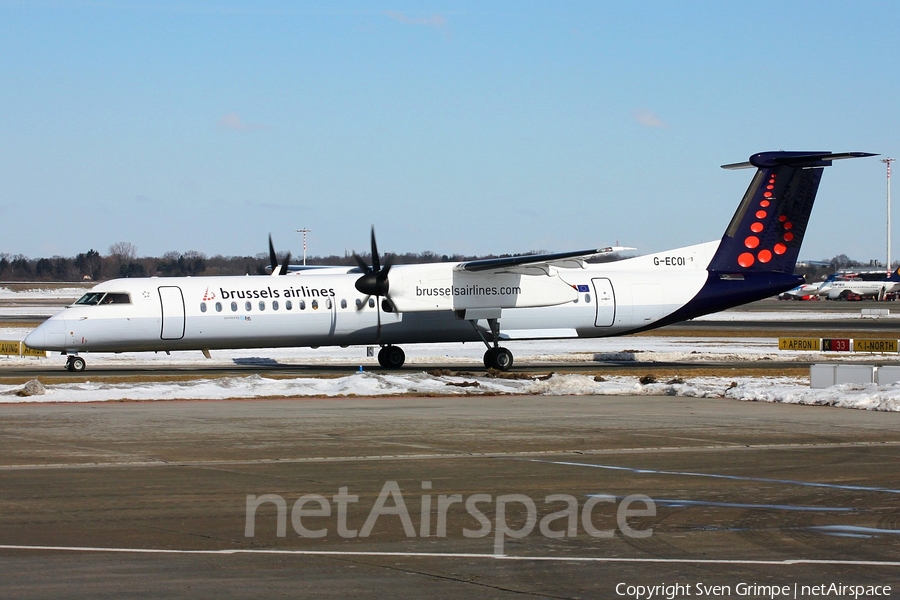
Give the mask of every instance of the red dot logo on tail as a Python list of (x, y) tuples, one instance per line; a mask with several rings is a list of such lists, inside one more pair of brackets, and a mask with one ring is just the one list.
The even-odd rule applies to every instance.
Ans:
[[(758, 220), (751, 223), (749, 227), (751, 235), (747, 235), (744, 239), (744, 246), (752, 251), (759, 248), (762, 242), (758, 234), (762, 233), (766, 227), (765, 221), (769, 216), (769, 210), (775, 200), (774, 193), (776, 177), (773, 173), (768, 180), (754, 216)], [(779, 255), (786, 253), (788, 247), (780, 242), (771, 249), (765, 248), (759, 249), (757, 253), (745, 252), (739, 255), (737, 260), (740, 267), (749, 268), (758, 262), (764, 264), (770, 262), (774, 254)], [(783, 215), (778, 217), (786, 230), (791, 228), (791, 224), (786, 222), (788, 218)], [(793, 239), (793, 234), (785, 233), (784, 242)]]

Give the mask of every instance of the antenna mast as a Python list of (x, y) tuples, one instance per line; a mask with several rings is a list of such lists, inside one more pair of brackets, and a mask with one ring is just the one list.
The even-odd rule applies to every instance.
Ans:
[(306, 266), (307, 244), (307, 234), (312, 231), (307, 228), (302, 228), (295, 231), (303, 234), (303, 266)]
[(889, 272), (891, 269), (891, 163), (895, 161), (895, 159), (888, 157), (880, 161), (886, 164), (887, 180), (887, 198), (886, 202), (887, 206), (887, 227), (886, 238), (887, 242), (886, 246), (887, 250), (887, 260), (886, 265)]

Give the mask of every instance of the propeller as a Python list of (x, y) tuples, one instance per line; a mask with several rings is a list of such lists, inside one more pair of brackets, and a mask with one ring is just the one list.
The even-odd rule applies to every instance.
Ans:
[[(387, 312), (394, 312), (394, 306), (389, 294), (390, 284), (388, 277), (391, 266), (391, 258), (387, 256), (382, 266), (378, 251), (374, 229), (372, 225), (371, 234), (371, 252), (372, 266), (367, 265), (361, 257), (354, 253), (353, 256), (363, 273), (361, 277), (355, 282), (355, 288), (366, 296), (356, 310), (362, 310), (368, 303), (372, 296), (376, 296), (377, 326), (377, 338), (379, 345), (381, 338), (381, 319), (380, 315), (382, 308)], [(384, 297), (384, 303), (381, 302), (381, 297)]]
[(391, 258), (387, 256), (382, 267), (379, 257), (375, 235), (373, 226), (371, 233), (371, 247), (372, 265), (370, 266), (360, 257), (354, 253), (353, 255), (363, 273), (363, 275), (355, 282), (355, 286), (358, 291), (368, 296), (363, 304), (368, 303), (368, 297), (374, 296), (379, 297), (385, 297), (390, 303), (389, 288), (390, 288), (388, 276), (391, 266)]

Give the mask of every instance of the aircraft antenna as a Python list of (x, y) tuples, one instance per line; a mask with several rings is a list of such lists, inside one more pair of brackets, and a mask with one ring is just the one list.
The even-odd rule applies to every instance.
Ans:
[(891, 269), (891, 164), (896, 159), (888, 157), (880, 161), (886, 164), (887, 188), (887, 198), (886, 202), (887, 206), (887, 231), (886, 235), (887, 241), (887, 261), (886, 265), (889, 272)]
[(307, 244), (307, 234), (312, 231), (307, 228), (302, 228), (295, 231), (303, 234), (303, 266), (306, 266)]

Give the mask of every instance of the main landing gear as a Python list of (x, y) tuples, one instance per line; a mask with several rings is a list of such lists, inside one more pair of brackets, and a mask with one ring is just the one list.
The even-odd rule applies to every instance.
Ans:
[(507, 371), (512, 367), (513, 361), (513, 355), (507, 348), (496, 346), (498, 347), (489, 347), (485, 353), (483, 361), (486, 368), (502, 371)]
[[(477, 324), (477, 319), (468, 319), (487, 347), (483, 361), (486, 368), (501, 371), (507, 371), (513, 367), (513, 354), (506, 348), (499, 346), (500, 333), (499, 318), (487, 318), (491, 333), (491, 337), (489, 341)], [(377, 356), (380, 366), (385, 369), (400, 369), (405, 362), (405, 352), (398, 346), (389, 344), (382, 347)]]
[(402, 367), (405, 362), (405, 353), (400, 347), (392, 345), (388, 345), (381, 348), (378, 354), (378, 361), (382, 368), (389, 369), (398, 369)]
[(86, 361), (79, 356), (75, 355), (68, 355), (65, 369), (72, 372), (81, 372), (85, 370), (86, 366)]
[(513, 354), (506, 348), (499, 346), (500, 331), (499, 324), (499, 318), (488, 318), (487, 320), (490, 328), (492, 341), (490, 342), (486, 339), (482, 332), (477, 326), (477, 320), (470, 320), (470, 322), (478, 333), (487, 347), (483, 361), (486, 368), (502, 371), (508, 371), (513, 365)]

